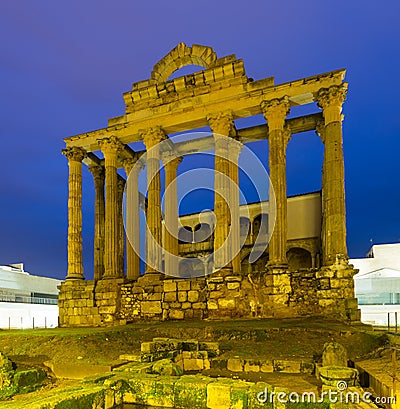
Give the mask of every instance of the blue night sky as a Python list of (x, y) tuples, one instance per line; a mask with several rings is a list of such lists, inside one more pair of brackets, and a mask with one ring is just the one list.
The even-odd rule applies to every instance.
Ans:
[[(396, 0), (382, 2), (353, 0), (285, 0), (279, 1), (259, 0), (240, 2), (235, 0), (171, 1), (118, 0), (114, 1), (84, 0), (55, 1), (3, 0), (0, 5), (0, 78), (1, 84), (0, 103), (1, 139), (0, 162), (1, 231), (0, 264), (24, 261), (26, 270), (34, 274), (63, 278), (66, 272), (67, 197), (67, 160), (61, 153), (64, 137), (106, 126), (108, 118), (124, 114), (122, 93), (130, 89), (132, 83), (148, 78), (154, 64), (180, 42), (213, 46), (218, 56), (233, 54), (244, 60), (247, 75), (255, 79), (274, 76), (276, 84), (346, 67), (349, 93), (343, 110), (345, 114), (344, 135), (348, 239), (349, 255), (358, 258), (367, 252), (371, 238), (375, 244), (400, 241), (399, 137), (398, 98), (400, 91), (400, 27), (399, 23), (400, 3)], [(313, 132), (293, 136), (288, 148), (288, 195), (320, 189), (322, 144)], [(85, 170), (83, 215), (86, 277), (91, 277), (93, 221), (92, 177)], [(259, 158), (266, 155), (266, 144), (253, 145)], [(237, 121), (238, 128), (262, 122), (257, 117), (254, 121)], [(190, 199), (181, 205), (181, 211), (190, 212)], [(292, 116), (301, 115), (302, 111), (292, 110)]]

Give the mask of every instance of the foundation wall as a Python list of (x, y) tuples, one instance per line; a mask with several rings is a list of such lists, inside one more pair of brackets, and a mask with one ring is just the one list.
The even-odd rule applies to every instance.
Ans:
[(343, 320), (360, 321), (360, 313), (354, 293), (353, 275), (355, 271), (349, 264), (339, 261), (335, 265), (318, 269), (307, 269), (290, 272), (285, 271), (248, 274), (248, 276), (222, 275), (223, 274), (191, 279), (180, 279), (164, 278), (159, 275), (144, 275), (134, 282), (127, 282), (122, 279), (116, 280), (82, 281), (67, 281), (61, 285), (59, 298), (60, 326), (83, 326), (116, 325), (142, 320), (179, 320), (213, 318), (281, 318), (315, 316), (322, 316)]

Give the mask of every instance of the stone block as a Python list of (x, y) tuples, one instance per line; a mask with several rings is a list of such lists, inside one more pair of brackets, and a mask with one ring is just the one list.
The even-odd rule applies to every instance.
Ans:
[(249, 386), (248, 395), (248, 408), (255, 409), (273, 409), (273, 403), (270, 399), (273, 388), (272, 386), (264, 382), (258, 382)]
[(274, 372), (274, 368), (273, 361), (271, 360), (265, 360), (261, 362), (261, 364), (260, 371), (264, 373), (270, 373)]
[(189, 291), (191, 286), (191, 284), (190, 280), (187, 279), (187, 280), (178, 281), (177, 286), (178, 291)]
[(178, 291), (178, 301), (182, 303), (187, 301), (187, 292), (185, 291)]
[(176, 292), (166, 292), (164, 295), (164, 301), (167, 302), (172, 302), (177, 301), (177, 297)]
[(275, 372), (290, 373), (300, 373), (301, 371), (301, 363), (300, 361), (280, 360), (273, 360), (274, 370)]
[(205, 309), (207, 305), (205, 304), (207, 303), (201, 302), (195, 302), (197, 303), (193, 303), (192, 306), (193, 309)]
[(236, 372), (243, 372), (244, 362), (242, 359), (236, 358), (229, 358), (227, 364), (227, 368), (229, 371)]
[(183, 302), (182, 305), (181, 309), (182, 308), (184, 310), (190, 309), (192, 305), (190, 302)]
[(310, 374), (310, 375), (314, 373), (315, 369), (315, 364), (312, 362), (308, 362), (302, 361), (301, 364), (300, 368), (300, 372), (303, 373)]
[(191, 289), (193, 290), (200, 291), (204, 289), (206, 285), (205, 280), (194, 280), (196, 281), (191, 281)]
[(192, 319), (194, 317), (194, 313), (192, 309), (188, 309), (184, 310), (184, 318), (187, 319)]
[(168, 279), (163, 281), (163, 291), (166, 292), (172, 292), (177, 290), (176, 281)]
[[(199, 350), (199, 342), (196, 340), (186, 340), (182, 342), (182, 347), (183, 351), (196, 352), (200, 351)], [(190, 357), (192, 356), (191, 354)]]
[(235, 300), (233, 299), (228, 299), (220, 298), (222, 299), (218, 299), (218, 304), (219, 308), (228, 309), (234, 309), (236, 305)]
[(259, 361), (253, 360), (246, 360), (244, 364), (244, 371), (247, 372), (260, 372), (261, 367), (261, 363)]
[(238, 380), (231, 386), (230, 397), (230, 408), (247, 409), (248, 407), (248, 390), (250, 389), (251, 383)]
[(211, 378), (204, 377), (191, 375), (185, 375), (180, 378), (175, 384), (174, 389), (174, 407), (178, 409), (184, 409), (188, 408), (195, 409), (207, 409), (207, 385), (211, 382)]
[(193, 291), (188, 291), (187, 297), (188, 295), (188, 301), (192, 303), (194, 303), (198, 302), (199, 298), (199, 292), (197, 291), (191, 290)]
[(211, 300), (207, 302), (207, 308), (210, 310), (218, 310), (218, 303), (215, 301), (211, 301)]
[(210, 299), (216, 299), (220, 298), (224, 296), (224, 292), (222, 291), (210, 291), (209, 296)]
[(143, 301), (141, 304), (141, 310), (142, 314), (160, 314), (162, 313), (161, 302), (159, 301)]
[(240, 276), (226, 276), (225, 279), (226, 282), (238, 282), (240, 283), (242, 279), (241, 278)]
[[(147, 299), (149, 301), (161, 301), (162, 295), (162, 293), (154, 293), (152, 294), (148, 294)], [(170, 294), (168, 293), (167, 293), (165, 294)]]
[(133, 373), (130, 377), (128, 382), (132, 390), (135, 391), (135, 397), (131, 396), (132, 399), (130, 403), (135, 403), (159, 407), (174, 407), (174, 386), (176, 382), (176, 378), (173, 378), (165, 376), (160, 377), (156, 375), (145, 375), (141, 374), (135, 375)]
[(230, 389), (231, 390), (232, 381), (224, 380), (215, 381), (207, 385), (207, 408), (212, 409), (231, 409)]
[(175, 320), (179, 320), (184, 319), (184, 311), (179, 309), (170, 309), (169, 312), (169, 319)]
[(238, 282), (228, 282), (227, 285), (227, 289), (230, 290), (236, 290), (240, 288), (240, 283)]
[(203, 359), (197, 358), (184, 358), (183, 361), (184, 372), (194, 371), (200, 371), (204, 369), (204, 363)]
[(193, 312), (193, 318), (196, 319), (201, 319), (206, 318), (206, 312), (205, 314), (204, 310), (200, 309), (195, 309), (197, 310), (192, 310)]

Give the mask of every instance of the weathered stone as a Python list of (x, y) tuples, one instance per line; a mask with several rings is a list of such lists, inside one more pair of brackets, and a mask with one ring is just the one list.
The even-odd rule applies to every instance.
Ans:
[(163, 285), (163, 291), (166, 292), (173, 292), (177, 290), (176, 281), (172, 280), (164, 280)]
[(192, 303), (194, 303), (198, 302), (199, 298), (199, 294), (198, 291), (188, 291), (187, 297), (188, 295), (188, 301)]
[(218, 299), (218, 305), (220, 308), (227, 309), (234, 309), (236, 305), (235, 300), (231, 299)]
[(187, 292), (185, 291), (178, 291), (178, 301), (182, 303), (187, 301)]
[(169, 317), (170, 319), (179, 320), (184, 319), (184, 312), (183, 310), (171, 309), (169, 311)]
[(165, 359), (155, 362), (152, 366), (152, 372), (157, 374), (171, 376), (179, 376), (183, 375), (183, 371), (182, 370), (177, 364), (173, 362), (169, 359)]
[(167, 302), (172, 302), (177, 301), (177, 297), (176, 292), (168, 292), (164, 293), (164, 301)]
[(162, 313), (161, 302), (159, 301), (143, 301), (141, 304), (141, 309), (142, 313), (147, 314), (158, 314)]
[(178, 291), (189, 291), (191, 286), (191, 280), (184, 280), (182, 281), (178, 281), (177, 286)]
[(244, 362), (242, 359), (236, 358), (229, 358), (227, 364), (227, 369), (234, 372), (243, 372)]
[(189, 375), (185, 375), (180, 378), (175, 384), (174, 389), (174, 404), (176, 408), (185, 409), (185, 408), (202, 409), (207, 409), (207, 386), (212, 380), (212, 378)]
[(334, 342), (330, 342), (324, 344), (322, 356), (322, 366), (347, 367), (348, 362), (346, 361), (348, 360), (347, 356), (347, 352), (344, 346), (338, 343)]

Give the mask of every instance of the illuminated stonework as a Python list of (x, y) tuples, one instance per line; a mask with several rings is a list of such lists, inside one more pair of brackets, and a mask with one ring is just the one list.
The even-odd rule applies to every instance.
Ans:
[[(254, 81), (246, 76), (243, 61), (232, 55), (219, 58), (211, 47), (196, 45), (189, 47), (181, 43), (154, 66), (150, 79), (134, 83), (131, 90), (123, 95), (126, 107), (124, 115), (109, 119), (107, 127), (66, 138), (65, 154), (69, 161), (68, 241), (68, 274), (61, 288), (59, 300), (61, 326), (107, 325), (143, 319), (183, 319), (211, 317), (288, 317), (308, 315), (322, 315), (351, 320), (359, 320), (357, 301), (354, 297), (353, 270), (347, 259), (341, 112), (347, 89), (344, 79), (345, 70), (338, 70), (282, 84), (275, 84), (272, 77)], [(214, 202), (215, 226), (191, 226), (185, 231), (178, 231), (178, 215), (175, 178), (183, 155), (178, 145), (168, 138), (169, 134), (205, 127), (209, 126), (214, 135), (221, 134), (228, 138), (215, 140), (215, 197)], [(236, 186), (239, 182), (238, 163), (241, 150), (235, 140), (244, 144), (249, 140), (268, 140), (270, 178), (277, 202), (275, 227), (267, 250), (255, 264), (248, 261), (249, 247), (254, 244), (254, 235), (266, 227), (261, 214), (254, 214), (258, 205), (249, 205), (247, 211), (253, 214), (252, 219), (244, 220)], [(292, 134), (315, 130), (324, 144), (322, 192), (288, 199), (286, 191), (286, 148)], [(127, 191), (130, 202), (139, 209), (138, 171), (134, 164), (146, 153), (149, 184), (145, 207), (148, 230), (146, 253), (146, 272), (140, 276), (140, 260), (134, 249), (139, 241), (139, 210), (129, 214), (127, 221), (135, 232), (129, 240), (124, 240), (122, 225), (122, 190), (125, 182), (117, 170), (123, 168), (127, 177), (133, 168), (137, 170)], [(82, 259), (82, 163), (86, 164), (93, 175), (96, 195), (95, 203), (94, 280), (84, 280)], [(178, 266), (170, 255), (202, 254), (215, 252), (214, 267), (198, 265), (205, 273), (195, 278), (185, 278), (185, 262)], [(316, 102), (323, 111), (287, 119), (291, 107)], [(267, 124), (236, 130), (235, 120), (260, 114), (264, 116)], [(162, 220), (160, 167), (164, 163), (168, 195), (165, 204), (165, 225)], [(170, 75), (181, 67), (192, 64), (203, 66), (204, 70), (170, 80)], [(170, 141), (170, 153), (159, 152), (158, 145), (162, 141)], [(143, 141), (146, 151), (134, 151), (128, 144)], [(241, 250), (236, 253), (246, 225), (248, 232)], [(182, 225), (192, 223), (189, 216), (180, 217)], [(223, 247), (229, 234), (230, 246)], [(204, 238), (191, 241), (191, 235)], [(95, 154), (101, 150), (104, 160)], [(180, 240), (181, 236), (190, 236), (188, 240)]]

